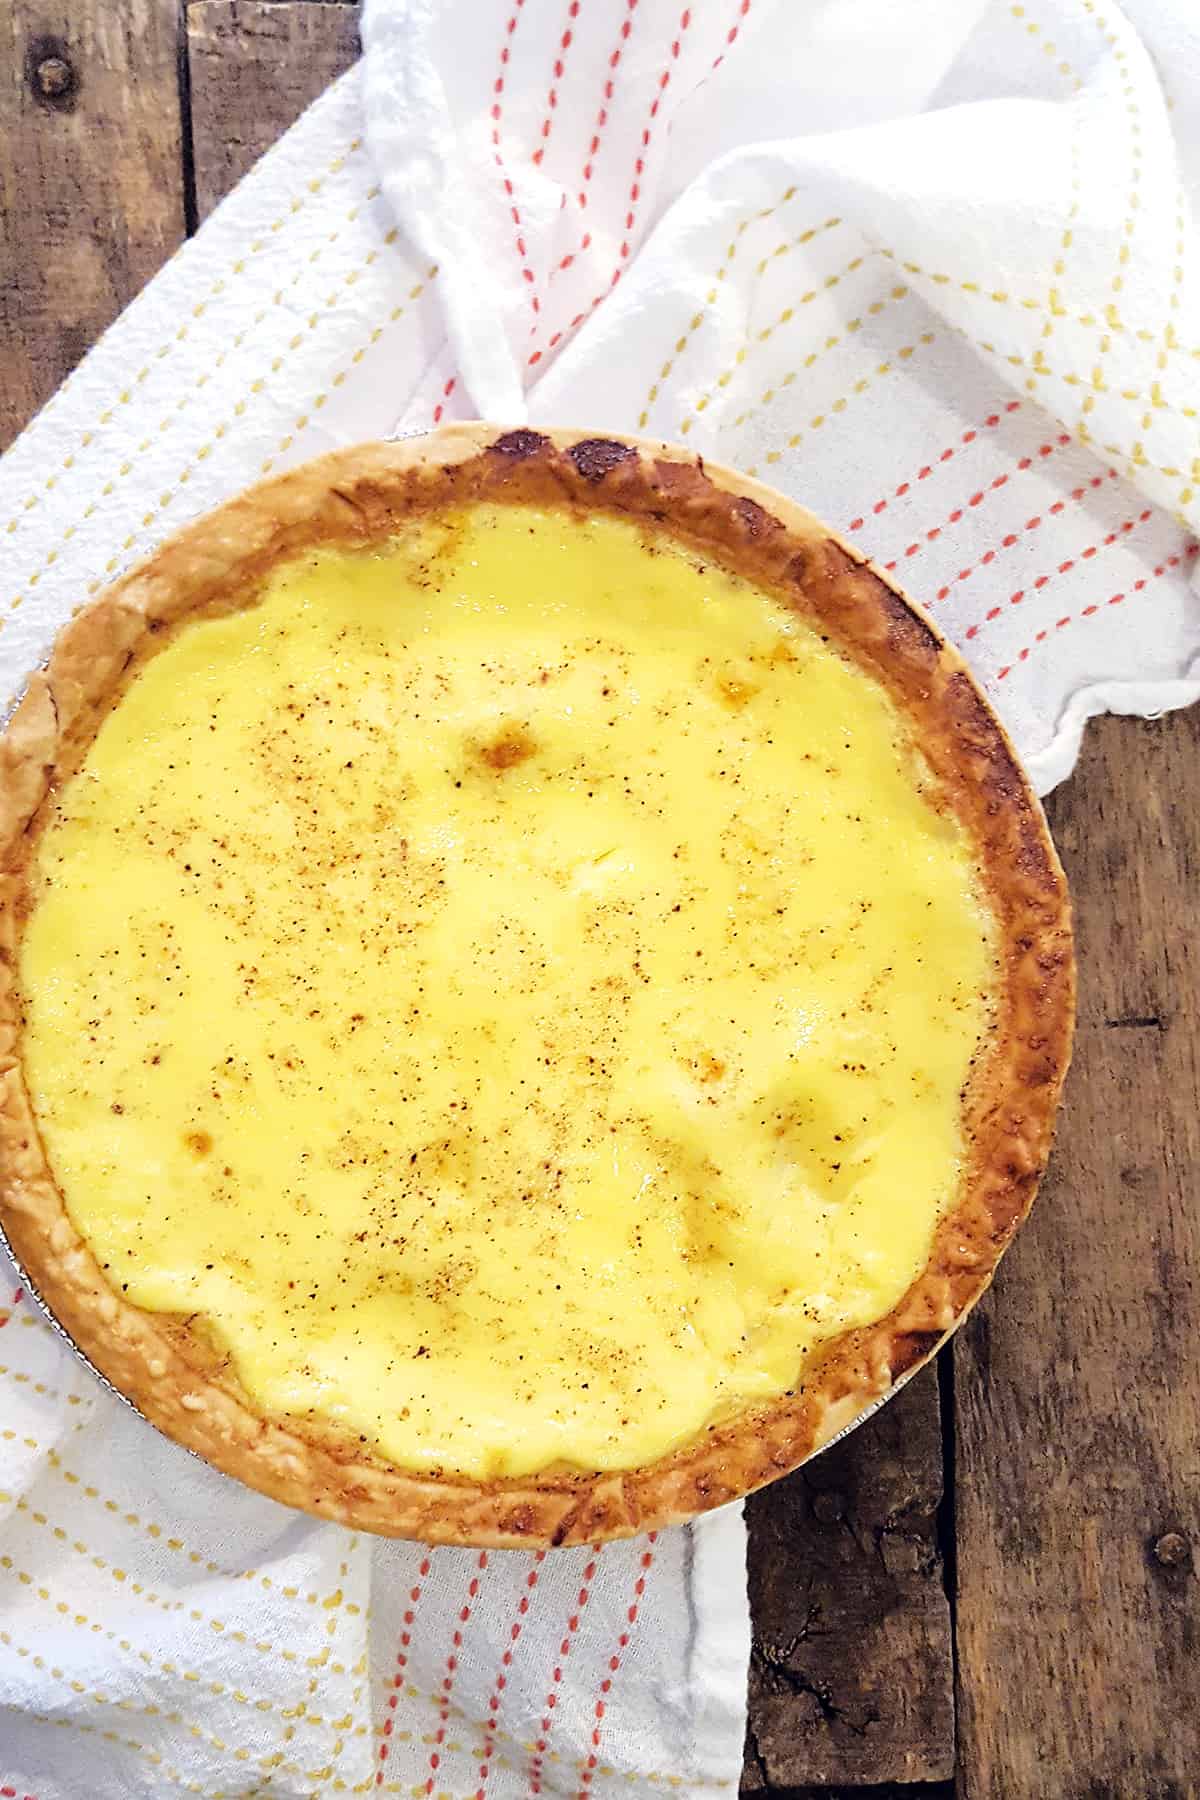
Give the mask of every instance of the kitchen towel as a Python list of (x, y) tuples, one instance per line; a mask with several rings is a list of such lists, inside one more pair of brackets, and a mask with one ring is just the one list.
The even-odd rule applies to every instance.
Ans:
[[(762, 474), (852, 536), (931, 610), (977, 668), (1043, 790), (1068, 773), (1090, 713), (1159, 710), (1200, 694), (1200, 606), (1189, 582), (1200, 506), (1200, 285), (1194, 223), (1200, 180), (1200, 19), (1187, 1), (982, 0), (507, 0), (372, 0), (364, 17), (365, 58), (280, 142), (122, 317), (0, 464), (0, 693), (12, 697), (70, 611), (179, 525), (253, 479), (337, 444), (472, 415), (646, 432)], [(0, 1324), (0, 1796), (392, 1794), (453, 1796), (734, 1794), (749, 1644), (740, 1514), (601, 1551), (487, 1555), (372, 1542), (286, 1512), (206, 1470), (121, 1407), (64, 1349), (11, 1277)]]

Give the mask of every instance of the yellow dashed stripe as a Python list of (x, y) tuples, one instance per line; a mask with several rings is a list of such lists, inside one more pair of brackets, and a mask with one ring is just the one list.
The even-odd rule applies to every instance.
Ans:
[[(1147, 456), (1143, 442), (1137, 438), (1130, 446), (1111, 442), (1095, 445), (1095, 440), (1086, 436), (1085, 440), (1113, 462), (1123, 462), (1130, 468), (1149, 468), (1171, 480), (1184, 479), (1188, 484), (1179, 495), (1180, 506), (1186, 505), (1200, 488), (1200, 457), (1190, 459), (1188, 466), (1164, 465)], [(988, 341), (958, 332), (966, 341), (1015, 367), (1029, 367), (1038, 375), (1054, 378), (1070, 385), (1078, 385), (1083, 378), (1073, 375), (1061, 374), (1047, 364), (1042, 352), (1036, 350), (1031, 360), (1014, 353), (1003, 351)], [(1120, 390), (1124, 396), (1136, 399), (1145, 398), (1140, 390)], [(1176, 513), (1177, 520), (1187, 528), (1191, 524), (1182, 513)], [(1172, 409), (1193, 417), (1194, 409)], [(1102, 372), (1099, 368), (1094, 372), (1093, 380), (1102, 379)], [(1086, 435), (1080, 430), (1081, 439)]]
[[(70, 1678), (61, 1668), (49, 1662), (39, 1653), (20, 1643), (5, 1630), (0, 1629), (0, 1642), (13, 1650), (19, 1658), (27, 1660), (40, 1672), (47, 1673), (75, 1695), (102, 1706), (179, 1726), (198, 1742), (206, 1743), (222, 1753), (230, 1752), (238, 1761), (248, 1762), (252, 1760), (265, 1769), (279, 1768), (289, 1773), (303, 1774), (298, 1764), (287, 1762), (280, 1751), (257, 1757), (243, 1747), (231, 1745), (215, 1734), (205, 1730), (176, 1710), (167, 1710), (153, 1703), (140, 1704), (128, 1699), (118, 1700), (86, 1684)], [(146, 1749), (128, 1740), (133, 1748)]]
[(29, 1384), (35, 1393), (52, 1399), (65, 1400), (68, 1404), (77, 1406), (83, 1404), (84, 1397), (75, 1393), (61, 1390), (40, 1381), (23, 1371), (15, 1370), (10, 1366), (0, 1362), (0, 1377), (7, 1378), (18, 1384)]
[[(862, 317), (849, 320), (844, 331), (828, 335), (819, 348), (808, 353), (800, 364), (775, 380), (761, 395), (756, 405), (744, 411), (733, 419), (732, 428), (737, 429), (762, 408), (769, 405), (804, 373), (811, 369), (823, 356), (862, 329), (863, 321)], [(871, 303), (864, 311), (864, 316), (877, 316), (891, 303), (909, 293), (906, 288), (898, 287), (893, 289), (885, 299)], [(837, 412), (844, 410), (847, 402), (844, 398), (834, 402), (830, 410)]]
[[(236, 1570), (206, 1559), (198, 1552), (188, 1547), (186, 1540), (171, 1535), (159, 1524), (145, 1520), (137, 1513), (123, 1510), (120, 1504), (89, 1483), (77, 1472), (67, 1467), (54, 1449), (46, 1449), (48, 1465), (67, 1484), (78, 1489), (87, 1498), (101, 1505), (111, 1514), (120, 1516), (125, 1523), (141, 1530), (162, 1546), (176, 1554), (185, 1555), (191, 1563), (203, 1567), (205, 1572), (235, 1581), (257, 1582), (264, 1590), (278, 1592), (290, 1600), (299, 1600), (313, 1608), (341, 1607), (342, 1597), (340, 1587), (333, 1595), (323, 1596), (315, 1592), (305, 1593), (293, 1586), (282, 1586), (255, 1570)], [(345, 1603), (347, 1615), (356, 1616), (361, 1609), (354, 1603)], [(345, 1580), (346, 1567), (343, 1563), (342, 1574)]]
[[(14, 1576), (20, 1585), (30, 1590), (46, 1604), (53, 1607), (58, 1621), (67, 1623), (116, 1645), (122, 1651), (137, 1658), (145, 1667), (167, 1676), (173, 1681), (184, 1681), (215, 1698), (222, 1698), (260, 1714), (278, 1714), (281, 1719), (321, 1730), (341, 1732), (350, 1728), (350, 1720), (332, 1720), (311, 1711), (304, 1699), (289, 1706), (246, 1691), (239, 1685), (210, 1680), (167, 1659), (154, 1657), (76, 1607), (58, 1599), (28, 1571), (18, 1566), (8, 1554), (0, 1554), (0, 1569)], [(310, 1681), (309, 1691), (316, 1685)]]
[[(1169, 351), (1176, 347), (1174, 316), (1177, 316), (1181, 303), (1180, 290), (1183, 282), (1186, 226), (1185, 222), (1186, 202), (1181, 183), (1177, 176), (1175, 228), (1176, 232), (1175, 255), (1171, 284), (1168, 295), (1168, 311), (1164, 324), (1162, 340), (1156, 361), (1160, 374), (1165, 370)], [(1177, 494), (1177, 504), (1181, 510), (1193, 502), (1196, 495), (1197, 463), (1193, 460), (1191, 479)], [(1150, 414), (1144, 414), (1142, 421), (1143, 432), (1149, 430)]]
[[(737, 352), (733, 362), (720, 373), (710, 389), (703, 393), (680, 423), (680, 435), (685, 436), (689, 433), (698, 415), (707, 409), (716, 394), (728, 387), (755, 347), (766, 342), (780, 329), (792, 321), (801, 309), (837, 286), (848, 276), (863, 266), (869, 253), (864, 252), (854, 258), (838, 272), (824, 279), (820, 287), (806, 292), (790, 305), (784, 308), (770, 324), (756, 331)], [(893, 289), (892, 297), (897, 297), (907, 290)]]
[[(1086, 375), (1071, 371), (1061, 371), (1048, 364), (1043, 350), (1035, 349), (1030, 357), (1001, 349), (990, 341), (959, 331), (965, 340), (974, 346), (1000, 358), (1012, 366), (1031, 369), (1037, 377), (1056, 379), (1068, 387), (1087, 389), (1093, 406), (1095, 395), (1111, 391), (1104, 377), (1103, 368), (1099, 361)], [(1132, 386), (1119, 386), (1115, 390), (1121, 398), (1130, 401), (1140, 401), (1152, 409), (1167, 411), (1178, 417), (1194, 420), (1200, 417), (1200, 408), (1177, 404), (1167, 399), (1156, 381), (1148, 391)], [(1106, 340), (1105, 347), (1109, 347), (1110, 340)]]
[[(805, 429), (790, 435), (781, 448), (768, 453), (764, 460), (767, 466), (777, 464), (788, 450), (796, 448), (810, 432), (816, 431), (829, 421), (831, 415), (843, 412), (852, 398), (867, 390), (876, 380), (894, 372), (896, 364), (908, 361), (919, 349), (936, 341), (934, 333), (923, 333), (914, 344), (904, 345), (894, 353), (893, 358), (880, 362), (868, 376), (864, 376), (855, 381), (849, 394), (838, 399), (822, 413), (814, 416)], [(747, 474), (754, 476), (760, 472), (755, 464), (747, 468)], [(753, 409), (742, 418), (751, 417), (759, 409)]]
[(23, 1436), (18, 1439), (18, 1434), (10, 1429), (6, 1428), (0, 1431), (0, 1440), (12, 1443), (19, 1441), (26, 1447), (39, 1452), (43, 1447), (30, 1436)]
[(356, 366), (360, 365), (388, 328), (404, 316), (411, 304), (421, 297), (437, 277), (439, 267), (435, 264), (429, 268), (424, 279), (410, 289), (406, 301), (392, 309), (386, 322), (373, 328), (368, 338), (352, 355), (349, 362), (334, 374), (329, 383), (329, 391), (318, 392), (308, 404), (308, 409), (297, 417), (290, 430), (279, 442), (274, 453), (261, 463), (260, 472), (265, 475), (272, 471), (279, 456), (285, 453), (292, 446), (296, 434), (310, 422), (312, 413), (321, 410), (327, 403), (331, 392), (343, 385)]
[[(1128, 335), (1146, 344), (1156, 342), (1155, 334), (1147, 328), (1130, 329), (1123, 321), (1115, 304), (1106, 305), (1103, 318), (1092, 312), (1081, 312), (1064, 305), (1059, 290), (1053, 289), (1047, 301), (1034, 296), (1016, 295), (1007, 290), (991, 288), (980, 282), (930, 270), (910, 259), (902, 259), (890, 248), (880, 247), (874, 253), (884, 256), (906, 272), (924, 279), (938, 286), (953, 286), (963, 292), (992, 303), (1047, 314), (1048, 324), (1044, 335), (1048, 335), (1054, 319), (1066, 319), (1087, 329), (1104, 334), (1102, 349), (1111, 348), (1110, 335)], [(1073, 222), (1078, 210), (1079, 200), (1077, 190), (1060, 248), (1065, 251), (1073, 240)], [(1200, 362), (1200, 349), (1182, 345), (1173, 334), (1169, 348)], [(1056, 275), (1063, 272), (1064, 264), (1060, 253), (1054, 264)]]
[[(1136, 229), (1136, 216), (1141, 206), (1142, 126), (1127, 65), (1128, 59), (1108, 21), (1098, 10), (1092, 0), (1083, 0), (1084, 8), (1111, 49), (1116, 63), (1128, 118), (1130, 178), (1126, 215), (1121, 224), (1122, 240), (1118, 250), (1117, 267), (1110, 281), (1110, 290), (1114, 297), (1114, 304), (1124, 288), (1125, 270), (1131, 258), (1131, 245)], [(1103, 343), (1092, 383), (1095, 391), (1084, 396), (1076, 432), (1083, 443), (1091, 445), (1094, 441), (1086, 419), (1095, 406), (1095, 394), (1106, 390), (1103, 364), (1104, 350)], [(1115, 453), (1126, 465), (1127, 471), (1148, 464), (1141, 444), (1136, 442), (1131, 450), (1119, 450)], [(1178, 496), (1182, 505), (1191, 497), (1189, 488)]]
[(158, 1753), (134, 1738), (81, 1721), (22, 1709), (21, 1718), (23, 1723), (31, 1723), (97, 1738), (114, 1745), (132, 1750), (155, 1768), (159, 1776), (184, 1792), (205, 1796), (205, 1800), (245, 1800), (245, 1794), (234, 1796), (223, 1790), (205, 1790), (200, 1783), (188, 1779)]
[[(1081, 204), (1081, 178), (1079, 134), (1072, 131), (1069, 156), (1069, 184), (1071, 197), (1057, 255), (1053, 267), (1054, 283), (1049, 286), (1047, 298), (1047, 316), (1043, 324), (1042, 335), (1045, 340), (1053, 334), (1055, 318), (1069, 317), (1082, 324), (1085, 318), (1065, 307), (1060, 286), (1065, 277), (1067, 252), (1073, 247), (1075, 227)], [(1115, 308), (1109, 308), (1112, 317), (1107, 322), (1110, 329), (1126, 330), (1116, 315)], [(1100, 324), (1090, 313), (1086, 318), (1089, 327)], [(1036, 379), (1030, 379), (1026, 384), (1029, 391), (1035, 391)]]
[[(736, 227), (734, 237), (726, 248), (723, 262), (713, 277), (702, 306), (691, 318), (685, 330), (676, 341), (672, 353), (661, 366), (658, 376), (649, 389), (638, 421), (639, 429), (644, 429), (648, 422), (650, 411), (661, 390), (662, 383), (669, 377), (678, 359), (718, 298), (720, 290), (737, 258), (743, 236), (750, 227), (772, 217), (793, 198), (797, 190), (793, 184), (773, 205), (740, 219)], [(770, 260), (811, 241), (820, 234), (841, 224), (841, 219), (831, 218), (822, 224), (807, 230), (789, 244), (779, 244), (758, 266), (758, 274), (764, 272)]]
[[(183, 1600), (167, 1599), (130, 1578), (128, 1572), (111, 1564), (107, 1558), (93, 1552), (81, 1541), (50, 1521), (47, 1515), (34, 1508), (22, 1497), (0, 1492), (0, 1504), (12, 1504), (74, 1553), (108, 1576), (114, 1584), (135, 1595), (144, 1603), (168, 1613), (184, 1613), (191, 1621), (207, 1625), (215, 1634), (248, 1647), (263, 1657), (278, 1658), (291, 1665), (312, 1670), (329, 1669), (331, 1673), (346, 1674), (345, 1664), (330, 1660), (329, 1648), (303, 1659), (295, 1652), (268, 1642), (257, 1642), (240, 1630), (228, 1628), (225, 1623)], [(7, 1558), (0, 1556), (0, 1568), (9, 1566)]]
[(1059, 51), (1053, 41), (1046, 38), (1042, 26), (1029, 17), (1027, 6), (1017, 4), (1010, 7), (1011, 16), (1023, 24), (1027, 33), (1036, 40), (1042, 52), (1054, 62), (1057, 72), (1071, 83), (1074, 92), (1083, 88), (1083, 81), (1071, 64)]

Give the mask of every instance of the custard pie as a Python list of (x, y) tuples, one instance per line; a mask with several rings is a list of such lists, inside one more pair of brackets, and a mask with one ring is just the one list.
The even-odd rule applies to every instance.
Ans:
[(69, 624), (0, 741), (4, 1090), (0, 1127), (0, 1225), (38, 1293), (88, 1360), (157, 1427), (220, 1468), (284, 1502), (376, 1532), (463, 1543), (550, 1544), (617, 1536), (695, 1515), (797, 1466), (926, 1359), (985, 1287), (1042, 1174), (1070, 1043), (1073, 969), (1067, 892), (1037, 801), (967, 669), (920, 612), (851, 549), (784, 497), (669, 446), (567, 433), (459, 425), (416, 441), (341, 450), (260, 486), (183, 531)]

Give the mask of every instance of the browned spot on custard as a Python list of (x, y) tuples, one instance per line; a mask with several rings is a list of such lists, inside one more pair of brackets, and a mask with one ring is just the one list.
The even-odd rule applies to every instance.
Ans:
[(717, 691), (725, 705), (732, 711), (740, 711), (758, 690), (756, 685), (727, 672), (718, 676), (716, 682)]
[(526, 728), (518, 724), (504, 725), (491, 741), (479, 747), (477, 754), (486, 766), (497, 772), (503, 772), (528, 759), (536, 749), (535, 741)]
[(605, 439), (586, 439), (573, 446), (568, 453), (580, 476), (592, 483), (597, 483), (619, 465), (636, 457), (636, 451), (632, 446)]
[(710, 1083), (720, 1080), (726, 1072), (726, 1062), (709, 1051), (705, 1051), (697, 1060), (698, 1079), (703, 1083)]
[(211, 1134), (203, 1130), (197, 1130), (185, 1134), (183, 1141), (196, 1157), (200, 1158), (209, 1154), (213, 1147), (213, 1140)]

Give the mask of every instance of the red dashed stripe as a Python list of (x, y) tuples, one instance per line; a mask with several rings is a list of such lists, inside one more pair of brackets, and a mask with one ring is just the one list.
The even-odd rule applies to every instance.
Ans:
[[(601, 104), (598, 110), (581, 175), (577, 200), (581, 209), (586, 209), (589, 201), (588, 191), (593, 177), (596, 158), (609, 117), (609, 109), (615, 93), (615, 79), (632, 27), (632, 22), (639, 0), (626, 0), (626, 15), (619, 27), (618, 40), (608, 59)], [(563, 257), (558, 266), (559, 270), (569, 267), (578, 251), (587, 248), (591, 241), (590, 234), (586, 234), (577, 250)]]
[[(581, 209), (586, 209), (589, 199), (588, 190), (593, 177), (596, 158), (609, 117), (609, 107), (615, 94), (615, 77), (632, 28), (632, 17), (640, 0), (626, 0), (627, 15), (620, 25), (617, 45), (607, 58), (608, 73), (604, 81), (602, 102), (597, 114), (582, 173), (577, 199)], [(591, 246), (592, 234), (586, 230), (574, 249), (562, 256), (549, 278), (549, 285), (553, 284), (558, 275), (572, 266), (578, 256)], [(540, 360), (543, 353), (539, 350), (529, 357), (531, 366)], [(537, 330), (536, 323), (531, 329), (531, 334)]]
[(574, 39), (573, 24), (578, 17), (580, 9), (580, 0), (572, 0), (567, 10), (570, 23), (563, 31), (553, 66), (553, 78), (547, 95), (546, 108), (539, 134), (539, 140), (532, 157), (533, 162), (540, 165), (553, 127), (554, 116), (559, 104), (557, 84), (563, 79), (567, 54)]
[[(1014, 662), (999, 669), (997, 679), (1004, 680), (1012, 673), (1014, 668), (1028, 660), (1034, 649), (1055, 633), (1080, 620), (1093, 616), (1102, 610), (1102, 604), (1095, 603), (1081, 609), (1080, 613), (1064, 615), (1036, 634), (1032, 642), (1021, 649)], [(1195, 557), (1200, 546), (1193, 542), (1186, 546), (1182, 553), (1171, 555), (1154, 568), (1150, 576), (1140, 578), (1127, 590), (1112, 595), (1103, 605), (1113, 607), (1120, 605), (1133, 595), (1145, 589), (1151, 581), (1161, 577), (1168, 571)]]
[(497, 1721), (513, 1660), (514, 1648), (522, 1633), (532, 1594), (539, 1580), (540, 1567), (547, 1552), (539, 1551), (535, 1558), (535, 1565), (526, 1578), (526, 1590), (519, 1600), (516, 1615), (510, 1627), (509, 1637), (488, 1703), (484, 1745), (479, 1765), (479, 1784), (474, 1800), (484, 1800), (495, 1742)]
[(742, 24), (751, 9), (752, 0), (739, 0), (735, 22), (727, 32), (724, 47), (713, 62), (711, 72), (715, 72), (724, 60), (726, 55), (738, 38)]
[(1101, 487), (1106, 480), (1116, 480), (1116, 471), (1110, 470), (1104, 475), (1098, 475), (1071, 491), (1068, 497), (1055, 502), (1042, 513), (1029, 518), (1022, 527), (1001, 539), (999, 546), (987, 551), (974, 563), (959, 571), (952, 581), (938, 589), (934, 599), (941, 601), (947, 598), (954, 587), (964, 582), (980, 569), (993, 563), (1002, 552), (1017, 543), (1020, 537), (1036, 530), (1049, 518), (1060, 515), (1071, 502), (1079, 502), (1089, 491)]
[(440, 423), (444, 414), (446, 402), (454, 392), (457, 382), (457, 375), (449, 378), (444, 385), (441, 397), (434, 409), (431, 422), (435, 425)]
[(683, 40), (692, 22), (692, 12), (690, 6), (681, 13), (676, 35), (672, 41), (667, 61), (656, 79), (653, 97), (635, 154), (633, 176), (626, 203), (627, 209), (623, 222), (624, 236), (619, 247), (617, 264), (606, 286), (573, 318), (568, 326), (554, 333), (543, 350), (535, 349), (528, 358), (529, 367), (535, 365), (545, 353), (551, 351), (593, 311), (620, 280), (624, 265), (632, 253), (631, 238), (641, 200), (647, 153), (652, 140), (656, 121), (682, 51)]
[(390, 1751), (395, 1714), (405, 1677), (411, 1645), (411, 1632), (422, 1591), (423, 1584), (431, 1569), (431, 1559), (425, 1556), (419, 1566), (417, 1583), (410, 1589), (408, 1605), (403, 1615), (403, 1622), (395, 1669), (390, 1684), (393, 1690), (388, 1697), (388, 1712), (382, 1727), (383, 1741), (379, 1747), (379, 1766), (375, 1778), (376, 1786), (383, 1786), (384, 1770)]
[[(1078, 563), (1090, 561), (1104, 549), (1114, 544), (1152, 516), (1152, 508), (1146, 508), (1109, 533), (1097, 544), (1091, 545), (1059, 564), (1054, 572), (1042, 574), (1033, 581), (1028, 589), (1020, 589), (1010, 595), (1008, 604), (1014, 606), (1022, 604), (1026, 599), (1042, 590), (1058, 575), (1068, 574)], [(1000, 616), (1004, 608), (996, 605), (987, 612), (983, 621), (970, 627), (964, 636), (969, 639), (976, 637), (983, 625)]]
[(567, 1632), (559, 1647), (559, 1659), (553, 1670), (550, 1688), (545, 1703), (529, 1771), (530, 1795), (541, 1794), (542, 1769), (566, 1662), (579, 1629), (580, 1621), (590, 1598), (597, 1565), (595, 1559), (599, 1546), (593, 1546), (593, 1558), (585, 1567), (575, 1610), (568, 1619)]
[[(478, 1572), (469, 1582), (466, 1599), (459, 1611), (456, 1625), (452, 1633), (451, 1648), (446, 1660), (445, 1671), (441, 1684), (441, 1698), (439, 1704), (439, 1720), (429, 1761), (430, 1772), (425, 1784), (425, 1795), (433, 1794), (441, 1761), (441, 1748), (444, 1743), (461, 1647), (463, 1643), (463, 1629), (469, 1621), (480, 1587)], [(480, 1552), (476, 1568), (481, 1573), (487, 1568), (488, 1560), (486, 1552)]]
[[(491, 108), (493, 159), (499, 172), (509, 204), (522, 276), (531, 288), (535, 288), (535, 276), (529, 264), (524, 230), (512, 180), (508, 174), (500, 148), (500, 133), (507, 70), (511, 55), (511, 44), (526, 0), (514, 0), (514, 9), (507, 22), (500, 52), (500, 70), (493, 84), (494, 99)], [(531, 292), (531, 308), (536, 313), (540, 311), (540, 302), (536, 292)]]
[[(979, 436), (982, 429), (995, 428), (1003, 418), (1020, 409), (1022, 404), (1019, 400), (1011, 400), (999, 411), (988, 416), (980, 428), (972, 428), (963, 433), (957, 444), (942, 451), (934, 461), (921, 467), (914, 478), (901, 483), (892, 493), (876, 502), (870, 511), (873, 517), (885, 512), (893, 500), (906, 496), (915, 484), (928, 479), (936, 470), (959, 454), (962, 448), (971, 444)], [(864, 514), (851, 521), (847, 529), (851, 534), (861, 529), (867, 520)]]
[[(24, 1291), (19, 1285), (14, 1291), (8, 1308), (0, 1310), (0, 1328), (4, 1327), (10, 1320), (12, 1313), (23, 1297)], [(0, 1788), (0, 1796), (7, 1791)]]
[[(657, 89), (650, 106), (647, 122), (642, 131), (640, 143), (635, 158), (633, 175), (627, 200), (628, 209), (624, 221), (624, 230), (628, 234), (633, 231), (640, 202), (645, 165), (645, 154), (650, 145), (656, 120), (664, 97), (681, 54), (682, 42), (692, 22), (691, 8), (685, 8), (681, 14), (676, 37), (671, 41), (670, 60), (657, 77)], [(632, 254), (629, 239), (627, 235), (620, 245), (619, 257), (622, 264)], [(610, 280), (610, 287), (615, 285), (620, 276), (617, 269)]]
[[(616, 1649), (610, 1657), (607, 1676), (601, 1681), (598, 1695), (594, 1705), (590, 1750), (580, 1774), (580, 1786), (575, 1800), (590, 1800), (590, 1790), (598, 1763), (603, 1722), (614, 1677), (619, 1669), (638, 1617), (640, 1603), (645, 1590), (646, 1575), (654, 1560), (653, 1550), (646, 1550), (640, 1558), (640, 1572), (634, 1586), (634, 1598), (627, 1610), (627, 1626), (619, 1636)], [(657, 1533), (651, 1533), (648, 1540), (651, 1545), (656, 1542)]]
[[(909, 559), (918, 554), (927, 544), (936, 540), (947, 526), (958, 523), (968, 512), (981, 506), (990, 494), (1007, 485), (1013, 475), (1027, 470), (1033, 465), (1034, 457), (1026, 456), (1019, 460), (1014, 470), (997, 476), (984, 487), (971, 495), (965, 504), (951, 510), (943, 524), (927, 529), (920, 539), (910, 544), (904, 552), (904, 559)], [(1070, 434), (1063, 433), (1052, 443), (1041, 445), (1036, 453), (1038, 458), (1045, 459), (1072, 442)], [(884, 565), (889, 572), (897, 568), (899, 559), (895, 559)]]
[(0, 1800), (34, 1800), (34, 1796), (19, 1793), (18, 1789), (10, 1785), (0, 1786)]

